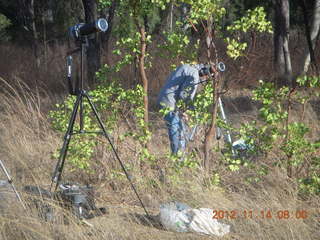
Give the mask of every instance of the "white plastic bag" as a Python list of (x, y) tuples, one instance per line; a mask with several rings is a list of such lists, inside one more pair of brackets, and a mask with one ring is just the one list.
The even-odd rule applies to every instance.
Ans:
[(169, 202), (171, 203), (164, 204), (160, 206), (160, 220), (163, 226), (168, 230), (170, 230), (178, 232), (185, 232), (189, 231), (187, 226), (190, 221), (186, 215), (184, 214), (183, 210), (190, 209), (190, 207), (184, 204), (183, 204), (176, 202)]
[(226, 224), (220, 223), (215, 219), (213, 219), (213, 210), (207, 208), (193, 209), (186, 205), (178, 202), (171, 202), (160, 206), (160, 220), (163, 226), (168, 230), (179, 232), (193, 232), (203, 234), (218, 236), (222, 236), (230, 232), (230, 226)]

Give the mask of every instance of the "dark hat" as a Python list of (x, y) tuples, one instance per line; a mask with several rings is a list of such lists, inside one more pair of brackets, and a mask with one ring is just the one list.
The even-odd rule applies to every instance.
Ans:
[(214, 71), (213, 70), (212, 66), (209, 64), (205, 64), (199, 71), (199, 75), (200, 77), (209, 75), (213, 74)]

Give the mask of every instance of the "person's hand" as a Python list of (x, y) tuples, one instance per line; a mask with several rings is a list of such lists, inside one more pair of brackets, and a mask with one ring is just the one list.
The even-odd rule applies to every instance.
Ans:
[(185, 112), (181, 114), (182, 117), (186, 122), (189, 121), (189, 117), (188, 114), (186, 114)]

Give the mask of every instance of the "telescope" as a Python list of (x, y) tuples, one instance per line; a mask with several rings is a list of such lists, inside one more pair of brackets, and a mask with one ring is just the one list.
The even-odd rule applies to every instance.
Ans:
[[(210, 64), (205, 64), (199, 71), (199, 76), (209, 75), (214, 76), (214, 70), (212, 65)], [(220, 62), (215, 65), (217, 69), (221, 72), (224, 72), (226, 69), (226, 67), (224, 63), (222, 62)]]
[(79, 23), (69, 28), (69, 35), (73, 37), (74, 39), (78, 39), (83, 36), (84, 36), (97, 32), (105, 32), (108, 28), (108, 24), (106, 19), (102, 18), (99, 19), (93, 22), (85, 24), (86, 23)]

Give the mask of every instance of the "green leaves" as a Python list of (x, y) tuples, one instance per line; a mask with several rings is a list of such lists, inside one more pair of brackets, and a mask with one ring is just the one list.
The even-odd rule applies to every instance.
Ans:
[(8, 34), (7, 36), (6, 29), (6, 28), (10, 26), (11, 25), (11, 21), (6, 17), (4, 15), (0, 14), (0, 41), (8, 41), (10, 38)]
[(260, 81), (260, 85), (261, 84), (259, 88), (253, 91), (253, 99), (261, 101), (263, 105), (259, 110), (260, 114), (260, 115), (267, 124), (275, 124), (280, 122), (286, 119), (288, 115), (287, 111), (283, 109), (283, 105), (282, 103), (286, 98), (288, 95), (289, 91), (288, 87), (284, 87), (279, 90), (276, 90), (276, 89), (272, 83), (266, 83), (262, 81)]
[(320, 87), (320, 77), (318, 76), (302, 76), (297, 79), (297, 83), (301, 86), (305, 86), (311, 88), (313, 88)]
[(219, 21), (224, 16), (226, 12), (225, 8), (221, 7), (223, 2), (222, 0), (184, 0), (179, 2), (186, 3), (191, 5), (190, 21), (191, 21), (195, 24), (196, 24), (201, 20), (206, 20), (210, 18), (211, 17), (213, 17), (215, 21)]
[(151, 3), (155, 4), (157, 6), (161, 9), (164, 10), (166, 7), (169, 2), (170, 4), (170, 0), (151, 0)]
[(2, 14), (0, 14), (0, 31), (2, 31), (6, 28), (10, 26), (11, 24), (10, 20), (5, 16)]
[[(305, 193), (319, 193), (320, 161), (319, 152), (320, 146), (319, 142), (314, 142), (309, 136), (310, 130), (306, 123), (297, 121), (290, 121), (289, 114), (290, 109), (287, 104), (297, 103), (304, 104), (305, 98), (293, 93), (288, 87), (283, 87), (278, 89), (271, 83), (260, 81), (260, 85), (257, 89), (253, 91), (253, 99), (260, 102), (262, 105), (259, 111), (261, 121), (259, 124), (255, 121), (247, 124), (243, 124), (239, 134), (249, 143), (254, 146), (255, 151), (263, 154), (267, 157), (274, 151), (281, 161), (277, 162), (279, 166), (294, 170), (295, 175), (291, 176), (295, 178), (298, 182), (301, 190)], [(316, 77), (312, 78), (300, 78), (299, 83), (307, 85), (312, 81), (317, 82)], [(236, 170), (236, 165), (233, 163), (232, 170)], [(308, 169), (304, 169), (306, 165)], [(250, 139), (255, 141), (250, 141)]]
[(198, 41), (193, 45), (191, 45), (189, 37), (185, 33), (175, 32), (164, 32), (166, 39), (165, 43), (158, 46), (160, 50), (164, 50), (164, 53), (161, 53), (161, 57), (171, 59), (176, 59), (182, 61), (180, 62), (189, 63), (194, 62), (197, 58), (197, 54), (200, 42)]
[(258, 7), (252, 10), (248, 10), (246, 16), (242, 17), (241, 19), (237, 20), (233, 23), (233, 25), (227, 27), (227, 30), (232, 32), (239, 31), (245, 32), (252, 31), (265, 32), (272, 33), (272, 26), (271, 22), (266, 20), (266, 14), (263, 7)]
[(271, 22), (266, 20), (266, 14), (263, 7), (258, 7), (252, 10), (248, 10), (246, 15), (240, 19), (235, 21), (232, 25), (228, 26), (227, 29), (232, 35), (238, 36), (233, 38), (228, 37), (224, 38), (227, 44), (227, 53), (231, 58), (236, 59), (243, 55), (244, 51), (247, 47), (247, 42), (241, 42), (240, 37), (239, 38), (240, 33), (245, 33), (249, 31), (262, 33), (263, 32), (272, 33), (272, 27)]
[(209, 82), (204, 86), (203, 90), (196, 95), (192, 103), (193, 106), (192, 109), (187, 110), (187, 114), (192, 117), (191, 118), (191, 124), (208, 124), (211, 120), (212, 115), (211, 114), (210, 110), (214, 104), (213, 95), (214, 90), (211, 83)]
[(101, 11), (103, 9), (110, 7), (112, 3), (112, 0), (98, 0), (98, 9)]
[[(144, 91), (142, 85), (137, 85), (135, 88), (126, 90), (114, 81), (112, 83), (105, 86), (98, 86), (96, 90), (91, 91), (90, 95), (106, 127), (110, 133), (117, 128), (121, 117), (125, 115), (131, 116), (130, 121), (133, 121), (134, 128), (131, 128), (124, 132), (123, 136), (119, 136), (123, 141), (129, 137), (138, 142), (142, 146), (141, 151), (141, 157), (144, 159), (153, 159), (152, 155), (146, 152), (144, 146), (151, 137), (151, 133), (148, 129), (144, 121), (144, 108), (143, 101)], [(82, 134), (80, 135), (73, 135), (70, 144), (68, 157), (73, 166), (80, 169), (89, 169), (90, 165), (90, 160), (93, 156), (95, 150), (98, 145), (98, 139), (96, 138), (96, 134)], [(49, 116), (51, 119), (52, 127), (56, 130), (64, 133), (66, 131), (75, 100), (75, 96), (70, 96), (62, 103), (56, 105), (56, 109), (50, 112)], [(84, 130), (87, 132), (96, 132), (101, 131), (96, 118), (92, 113), (89, 104), (84, 100)], [(74, 131), (79, 131), (79, 121), (75, 122)], [(57, 152), (54, 157), (57, 157)]]
[(225, 40), (227, 44), (227, 53), (231, 58), (236, 59), (241, 56), (242, 56), (244, 51), (247, 47), (247, 43), (245, 42), (242, 43), (234, 39), (230, 39), (228, 36)]

